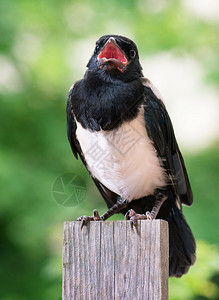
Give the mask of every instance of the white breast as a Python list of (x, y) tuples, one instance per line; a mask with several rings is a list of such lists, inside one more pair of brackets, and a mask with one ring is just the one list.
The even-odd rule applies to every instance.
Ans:
[(145, 121), (142, 110), (138, 117), (133, 121), (124, 123), (122, 126), (115, 130), (111, 131), (105, 131), (91, 132), (85, 129), (77, 121), (77, 129), (76, 134), (83, 152), (89, 169), (92, 175), (100, 181), (109, 189), (129, 201), (143, 197), (152, 194), (156, 188), (162, 188), (166, 183), (164, 171), (158, 158), (155, 150), (147, 134), (145, 125)]

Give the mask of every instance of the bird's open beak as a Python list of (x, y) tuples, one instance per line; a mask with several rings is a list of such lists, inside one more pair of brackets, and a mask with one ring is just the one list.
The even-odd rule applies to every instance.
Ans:
[(125, 55), (116, 42), (116, 40), (112, 37), (110, 37), (106, 43), (103, 49), (99, 55), (98, 54), (98, 59), (102, 65), (107, 63), (115, 65), (118, 68), (125, 67), (128, 62), (128, 61)]

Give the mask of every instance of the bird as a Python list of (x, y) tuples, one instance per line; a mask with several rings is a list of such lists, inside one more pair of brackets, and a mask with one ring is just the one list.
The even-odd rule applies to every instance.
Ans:
[(152, 82), (143, 75), (143, 70), (139, 60), (139, 54), (136, 44), (130, 39), (120, 35), (109, 34), (100, 37), (96, 44), (95, 49), (88, 63), (84, 77), (72, 85), (69, 91), (67, 102), (67, 135), (73, 153), (76, 159), (80, 158), (86, 167), (96, 186), (106, 203), (108, 209), (102, 216), (95, 208), (92, 216), (81, 216), (76, 220), (81, 221), (81, 230), (88, 221), (104, 221), (116, 213), (123, 213), (133, 229), (139, 220), (165, 219), (169, 225), (169, 276), (180, 277), (188, 272), (190, 266), (194, 264), (196, 259), (196, 244), (195, 239), (182, 211), (182, 205), (192, 206), (193, 200), (193, 194), (183, 158), (176, 140), (172, 123), (161, 95)]

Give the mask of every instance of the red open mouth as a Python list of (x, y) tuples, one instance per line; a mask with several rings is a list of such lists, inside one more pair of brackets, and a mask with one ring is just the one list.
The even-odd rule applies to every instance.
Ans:
[(99, 60), (103, 59), (105, 62), (109, 61), (113, 61), (115, 60), (120, 61), (121, 64), (125, 65), (127, 64), (127, 60), (125, 56), (117, 44), (114, 38), (109, 38), (105, 46), (101, 52), (98, 57)]

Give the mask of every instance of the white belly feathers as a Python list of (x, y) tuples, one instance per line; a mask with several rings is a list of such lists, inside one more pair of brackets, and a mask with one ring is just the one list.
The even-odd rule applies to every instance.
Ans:
[(162, 188), (166, 183), (165, 173), (157, 156), (151, 141), (148, 136), (145, 125), (145, 121), (142, 109), (137, 118), (130, 122), (126, 122), (116, 130), (92, 132), (83, 128), (77, 121), (77, 127), (76, 134), (83, 152), (89, 169), (93, 177), (95, 177), (109, 189), (129, 201), (153, 194), (156, 188)]

